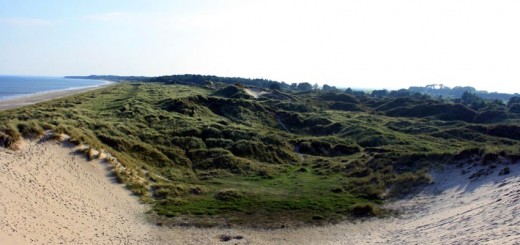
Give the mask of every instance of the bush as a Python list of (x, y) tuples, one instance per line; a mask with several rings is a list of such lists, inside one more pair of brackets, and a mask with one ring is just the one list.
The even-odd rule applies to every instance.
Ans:
[(328, 92), (330, 93), (325, 93), (321, 95), (320, 96), (321, 99), (328, 101), (335, 101), (347, 103), (351, 103), (356, 104), (360, 102), (354, 97), (354, 96), (342, 93), (336, 93)]
[(16, 141), (13, 137), (5, 133), (1, 132), (0, 133), (0, 147), (4, 147), (8, 148), (13, 145)]
[(221, 148), (228, 149), (232, 147), (233, 141), (228, 139), (218, 138), (208, 138), (204, 140), (205, 143), (208, 148)]
[(340, 102), (335, 102), (328, 107), (333, 110), (350, 111), (363, 111), (363, 108), (357, 104), (352, 103)]
[(42, 135), (43, 133), (43, 129), (38, 125), (35, 122), (31, 121), (32, 122), (27, 122), (19, 123), (17, 126), (18, 130), (23, 137), (26, 138), (36, 138)]
[(191, 136), (187, 137), (173, 137), (172, 139), (172, 143), (178, 147), (185, 150), (201, 149), (206, 148), (206, 146), (204, 142), (199, 138)]
[(132, 193), (138, 196), (143, 196), (147, 194), (148, 194), (148, 190), (146, 186), (142, 183), (135, 181), (131, 181), (127, 183), (126, 186)]
[(7, 147), (11, 147), (16, 141), (20, 140), (21, 136), (16, 128), (11, 126), (12, 125), (5, 125), (0, 127), (0, 146)]
[(188, 194), (189, 189), (184, 185), (180, 184), (156, 184), (158, 185), (153, 185), (151, 189), (152, 189), (153, 196), (159, 199), (164, 199), (170, 197), (179, 197)]
[(214, 195), (215, 199), (222, 201), (233, 201), (238, 200), (244, 197), (244, 195), (242, 192), (232, 189), (223, 189), (225, 190), (221, 190)]
[(353, 216), (358, 217), (369, 217), (376, 216), (378, 213), (378, 209), (372, 204), (355, 204), (352, 208), (351, 213)]
[(383, 136), (381, 135), (370, 135), (359, 140), (358, 143), (360, 146), (365, 147), (378, 147), (383, 146), (389, 144), (389, 140)]
[(405, 172), (397, 177), (391, 190), (390, 195), (393, 196), (402, 196), (410, 193), (417, 188), (421, 186), (426, 184), (430, 184), (432, 180), (430, 176), (426, 173), (419, 173)]

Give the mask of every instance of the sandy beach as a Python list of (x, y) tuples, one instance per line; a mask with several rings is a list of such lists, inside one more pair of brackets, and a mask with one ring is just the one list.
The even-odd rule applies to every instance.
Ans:
[(460, 168), (452, 167), (432, 173), (436, 183), (429, 186), (412, 198), (388, 203), (387, 208), (402, 211), (398, 217), (351, 222), (328, 226), (273, 230), (205, 228), (160, 227), (147, 221), (145, 212), (150, 208), (140, 203), (124, 186), (115, 182), (108, 168), (108, 164), (102, 160), (87, 161), (83, 156), (75, 154), (75, 149), (69, 145), (52, 141), (41, 142), (26, 141), (18, 151), (0, 149), (0, 239), (0, 244), (215, 244), (449, 244), (471, 244), (490, 243), (513, 244), (520, 239), (520, 164), (508, 165), (512, 173), (506, 175), (499, 175), (502, 165), (488, 175), (470, 181), (469, 176), (484, 167), (470, 165)]
[(108, 84), (92, 87), (79, 88), (75, 89), (62, 90), (46, 92), (38, 93), (20, 97), (12, 98), (13, 99), (0, 100), (0, 110), (5, 110), (20, 107), (37, 103), (50, 100), (67, 96), (83, 92), (92, 90), (111, 85), (113, 83), (108, 83)]

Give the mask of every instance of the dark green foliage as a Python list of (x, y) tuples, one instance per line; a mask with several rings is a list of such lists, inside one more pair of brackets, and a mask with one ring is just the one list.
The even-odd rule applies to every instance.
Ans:
[(477, 123), (490, 123), (503, 121), (507, 119), (508, 119), (509, 115), (506, 111), (496, 110), (487, 110), (489, 111), (484, 111), (477, 114), (474, 120)]
[(320, 94), (319, 98), (326, 101), (333, 101), (347, 103), (354, 104), (358, 104), (359, 102), (355, 97), (348, 94), (342, 93), (325, 93), (321, 95)]
[(369, 217), (376, 216), (376, 215), (378, 212), (376, 207), (373, 206), (375, 205), (369, 204), (358, 204), (352, 207), (352, 215), (356, 216), (357, 217)]
[(236, 201), (242, 198), (243, 198), (244, 194), (239, 192), (239, 191), (231, 189), (225, 189), (227, 190), (222, 190), (217, 192), (215, 195), (215, 199), (222, 201)]
[(403, 97), (405, 98), (386, 99), (380, 100), (379, 105), (376, 104), (375, 110), (379, 111), (383, 111), (392, 110), (398, 108), (408, 108), (416, 105), (421, 103), (420, 101), (414, 98), (410, 97)]
[(178, 184), (156, 184), (152, 186), (152, 192), (154, 197), (160, 199), (164, 199), (173, 197), (177, 197), (184, 196), (188, 194), (189, 194), (189, 190), (186, 185)]
[(37, 124), (33, 121), (25, 123), (19, 123), (17, 126), (18, 132), (25, 138), (35, 138), (41, 136), (43, 133), (43, 129)]
[(289, 159), (285, 158), (289, 156), (281, 151), (281, 149), (266, 145), (260, 142), (247, 140), (239, 140), (232, 145), (231, 150), (234, 155), (251, 159), (254, 159), (263, 162), (283, 164), (283, 163), (287, 163)]
[(233, 77), (224, 77), (210, 76), (190, 74), (183, 75), (164, 76), (152, 78), (148, 81), (168, 84), (172, 84), (195, 85), (204, 86), (208, 84), (208, 82), (216, 84), (225, 84), (229, 85), (240, 84), (259, 87), (268, 88), (274, 83), (278, 84), (284, 89), (288, 87), (288, 85), (274, 81), (263, 79), (249, 79)]
[(424, 94), (431, 95), (435, 97), (454, 98), (460, 98), (464, 96), (465, 100), (471, 101), (475, 98), (480, 99), (480, 98), (492, 100), (497, 100), (495, 99), (503, 100), (507, 100), (514, 96), (513, 95), (504, 93), (491, 92), (483, 91), (477, 91), (475, 88), (467, 86), (463, 87), (459, 86), (452, 88), (445, 86), (437, 84), (437, 85), (433, 84), (422, 87), (410, 87), (408, 90), (412, 92), (416, 92)]
[(229, 139), (217, 138), (205, 138), (204, 141), (208, 148), (220, 148), (229, 149), (232, 147), (233, 143), (233, 141)]
[(520, 103), (518, 104), (514, 104), (510, 106), (509, 107), (509, 112), (511, 113), (520, 114)]
[(313, 86), (309, 83), (305, 82), (303, 83), (299, 83), (297, 86), (297, 90), (304, 91), (309, 91), (313, 89)]
[(207, 148), (204, 142), (202, 139), (192, 136), (182, 137), (177, 137), (177, 136), (172, 138), (172, 143), (179, 148), (180, 148), (187, 151), (190, 150)]
[(300, 153), (318, 156), (334, 156), (351, 155), (360, 152), (360, 148), (356, 146), (350, 146), (339, 144), (334, 146), (328, 142), (313, 140), (311, 141), (305, 141), (299, 142), (296, 146)]
[(352, 111), (364, 111), (364, 110), (359, 104), (343, 102), (339, 101), (341, 102), (335, 102), (328, 107), (333, 110)]
[(21, 136), (17, 129), (9, 125), (3, 125), (5, 126), (0, 126), (0, 147), (4, 147), (9, 148), (14, 145), (16, 141), (18, 141), (21, 137)]
[(409, 172), (404, 173), (399, 175), (395, 181), (392, 189), (390, 195), (395, 196), (401, 196), (409, 194), (419, 186), (429, 184), (431, 183), (431, 177), (424, 173), (417, 173), (417, 174)]
[(185, 115), (194, 116), (197, 106), (194, 102), (189, 99), (191, 98), (186, 98), (182, 99), (168, 99), (161, 102), (160, 102), (159, 106), (163, 109), (172, 112), (177, 112)]
[(445, 120), (449, 121), (454, 120), (459, 120), (468, 122), (472, 122), (477, 115), (475, 111), (471, 110), (460, 104), (424, 104), (408, 107), (399, 107), (389, 110), (385, 113), (389, 116), (400, 117), (434, 117), (441, 120)]
[[(116, 150), (123, 152), (128, 151), (130, 151), (132, 144), (123, 138), (119, 137), (115, 137), (106, 135), (98, 135), (97, 138), (103, 143), (111, 147)], [(68, 131), (63, 132), (64, 133)]]
[(507, 105), (509, 107), (514, 106), (512, 105), (520, 104), (520, 96), (513, 96), (515, 97), (511, 97), (508, 102)]
[(456, 154), (453, 158), (454, 161), (458, 161), (470, 159), (477, 157), (479, 157), (483, 154), (484, 150), (480, 148), (473, 148), (469, 149), (465, 149)]
[(468, 128), (484, 134), (500, 137), (507, 138), (515, 140), (520, 140), (520, 126), (515, 125), (511, 125), (497, 124), (499, 125), (485, 126), (468, 126)]
[(455, 128), (433, 133), (431, 134), (432, 136), (441, 138), (446, 139), (452, 139), (469, 140), (477, 142), (484, 142), (488, 139), (485, 136), (473, 130), (466, 128)]

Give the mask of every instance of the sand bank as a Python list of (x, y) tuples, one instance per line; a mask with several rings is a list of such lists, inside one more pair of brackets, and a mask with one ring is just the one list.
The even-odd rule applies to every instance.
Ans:
[(90, 87), (71, 89), (54, 91), (38, 93), (25, 96), (12, 98), (13, 99), (0, 100), (0, 110), (5, 110), (20, 107), (37, 103), (67, 96), (75, 94), (108, 86), (113, 83), (109, 83), (107, 84), (94, 87)]
[(292, 229), (268, 230), (208, 228), (159, 227), (146, 221), (145, 212), (150, 208), (143, 205), (122, 186), (114, 181), (105, 163), (98, 160), (87, 161), (79, 155), (74, 155), (74, 149), (52, 142), (26, 142), (22, 149), (16, 152), (0, 148), (0, 244), (214, 244), (425, 244), (472, 244), (489, 243), (512, 244), (520, 240), (520, 164), (510, 165), (511, 174), (499, 176), (502, 165), (489, 175), (470, 180), (469, 175), (484, 167), (467, 165), (464, 169), (466, 173), (462, 174), (463, 169), (454, 167), (434, 173), (435, 183), (412, 198), (389, 203), (388, 208), (402, 210), (402, 216), (384, 219), (372, 219), (354, 223), (346, 222), (338, 225)]

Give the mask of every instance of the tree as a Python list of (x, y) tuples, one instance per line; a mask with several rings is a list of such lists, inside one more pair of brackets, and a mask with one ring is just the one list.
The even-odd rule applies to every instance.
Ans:
[(281, 90), (281, 87), (279, 83), (275, 82), (274, 82), (269, 85), (269, 89), (274, 90)]
[(462, 94), (461, 99), (462, 103), (467, 105), (478, 102), (478, 101), (482, 99), (475, 94), (466, 91)]
[(337, 91), (338, 89), (334, 86), (330, 86), (326, 84), (324, 84), (322, 88), (323, 91)]
[(519, 96), (515, 96), (511, 98), (510, 98), (507, 104), (508, 107), (512, 107), (511, 106), (516, 104), (520, 104), (520, 98)]
[(390, 96), (393, 97), (407, 97), (412, 95), (411, 92), (406, 89), (398, 89), (400, 90), (395, 90), (390, 92)]
[(313, 86), (309, 83), (305, 82), (303, 83), (299, 83), (297, 87), (298, 90), (305, 91), (309, 91), (313, 89)]
[(371, 92), (371, 96), (374, 97), (384, 97), (388, 96), (388, 91), (385, 89), (381, 90), (374, 90)]

